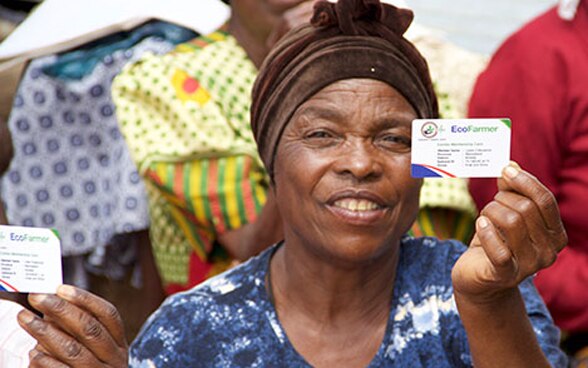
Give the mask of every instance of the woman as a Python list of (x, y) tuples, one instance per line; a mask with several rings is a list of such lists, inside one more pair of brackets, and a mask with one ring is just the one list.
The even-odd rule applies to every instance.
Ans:
[[(412, 19), (412, 13), (370, 0), (342, 0), (337, 3), (318, 2), (311, 25), (289, 34), (270, 54), (260, 72), (253, 91), (252, 126), (262, 160), (269, 173), (284, 229), (284, 240), (252, 260), (185, 293), (174, 295), (148, 321), (130, 349), (129, 365), (136, 367), (241, 366), (335, 367), (428, 366), (530, 367), (565, 366), (565, 357), (557, 348), (558, 333), (528, 277), (553, 262), (566, 239), (553, 196), (533, 177), (515, 165), (508, 166), (498, 184), (501, 192), (478, 219), (476, 236), (467, 250), (459, 242), (404, 236), (417, 215), (420, 180), (409, 177), (411, 121), (418, 117), (436, 117), (437, 104), (424, 59), (402, 36)], [(107, 303), (83, 291), (64, 285), (56, 295), (32, 295), (31, 303), (49, 318), (44, 321), (25, 311), (18, 318), (23, 327), (40, 341), (30, 355), (34, 366), (50, 366), (58, 360), (70, 366), (125, 366), (126, 346), (115, 310)]]

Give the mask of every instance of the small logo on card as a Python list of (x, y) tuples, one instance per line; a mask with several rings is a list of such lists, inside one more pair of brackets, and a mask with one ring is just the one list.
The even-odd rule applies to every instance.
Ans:
[(431, 138), (435, 137), (438, 133), (438, 126), (433, 122), (427, 122), (422, 125), (421, 130), (421, 134), (426, 138)]

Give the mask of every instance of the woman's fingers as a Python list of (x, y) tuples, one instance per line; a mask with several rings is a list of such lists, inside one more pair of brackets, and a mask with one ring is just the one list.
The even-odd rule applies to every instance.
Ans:
[[(111, 364), (118, 364), (122, 361), (126, 360), (126, 343), (123, 338), (122, 344), (119, 344), (110, 333), (108, 329), (101, 323), (99, 318), (88, 310), (101, 308), (96, 305), (111, 304), (101, 299), (85, 305), (86, 311), (79, 307), (56, 295), (40, 294), (30, 294), (29, 299), (31, 305), (43, 313), (46, 318), (45, 322), (64, 333), (71, 336), (85, 347), (93, 355), (100, 361)], [(42, 345), (54, 353), (47, 344), (41, 341)]]
[(92, 314), (106, 329), (109, 335), (113, 338), (117, 345), (126, 348), (127, 344), (122, 319), (117, 309), (112, 304), (101, 298), (87, 291), (68, 285), (62, 285), (58, 288), (57, 295), (80, 308), (85, 310)]
[(556, 248), (559, 252), (567, 243), (567, 238), (560, 215), (556, 200), (552, 193), (536, 178), (516, 165), (511, 164), (503, 170), (503, 178), (499, 180), (499, 191), (511, 191), (530, 199), (536, 206), (545, 224), (546, 230), (550, 232), (554, 239)]
[(44, 351), (40, 351), (37, 347), (29, 352), (29, 368), (69, 368), (67, 365), (57, 360)]
[(533, 245), (529, 235), (529, 231), (522, 215), (496, 201), (491, 201), (480, 213), (489, 219), (496, 229), (505, 246), (509, 249), (520, 271), (525, 273), (536, 265), (538, 256), (538, 252)]
[(498, 277), (502, 280), (511, 278), (511, 275), (516, 273), (518, 267), (511, 251), (502, 238), (497, 228), (492, 223), (488, 217), (480, 216), (476, 221), (476, 238), (473, 243), (475, 242), (479, 242), (479, 244), (471, 244), (475, 246), (479, 245), (483, 248), (486, 255), (494, 268), (492, 273), (494, 277)]
[(550, 266), (555, 260), (559, 250), (557, 244), (558, 239), (554, 238), (551, 231), (547, 230), (539, 209), (536, 204), (532, 200), (517, 193), (505, 191), (500, 191), (495, 197), (495, 201), (508, 208), (519, 213), (525, 224), (531, 244), (537, 255), (538, 268), (544, 268)]
[(60, 366), (57, 362), (66, 366), (77, 367), (99, 367), (103, 364), (95, 358), (90, 351), (74, 338), (70, 336), (52, 324), (43, 320), (35, 315), (31, 312), (25, 309), (18, 313), (18, 320), (21, 327), (37, 340), (44, 349), (33, 349), (30, 354), (31, 362), (31, 366), (47, 367)]
[[(555, 261), (558, 251), (566, 245), (567, 237), (561, 221), (557, 204), (554, 197), (549, 190), (545, 187), (533, 176), (518, 167), (515, 162), (503, 170), (503, 178), (499, 179), (499, 191), (495, 197), (481, 212), (481, 216), (478, 220), (476, 238), (495, 268), (497, 279), (506, 283), (518, 282), (541, 269), (550, 265)], [(515, 265), (509, 269), (509, 265)], [(512, 258), (509, 262), (508, 257)]]

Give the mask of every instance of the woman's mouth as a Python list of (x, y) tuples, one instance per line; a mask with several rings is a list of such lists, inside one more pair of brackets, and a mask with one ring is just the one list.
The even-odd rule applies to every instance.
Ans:
[(364, 226), (374, 224), (383, 218), (388, 208), (384, 203), (382, 199), (370, 193), (347, 193), (338, 193), (327, 203), (327, 207), (339, 220), (352, 225), (359, 225)]
[(364, 199), (348, 198), (344, 198), (346, 199), (341, 199), (334, 202), (335, 207), (355, 212), (373, 211), (379, 209), (381, 206), (378, 204), (369, 200)]

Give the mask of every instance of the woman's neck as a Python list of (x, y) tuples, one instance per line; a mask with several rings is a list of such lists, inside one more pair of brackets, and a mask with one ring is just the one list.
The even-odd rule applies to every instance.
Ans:
[(336, 265), (309, 252), (301, 246), (287, 245), (277, 251), (270, 265), (273, 293), (278, 314), (284, 305), (288, 305), (288, 311), (295, 310), (311, 319), (325, 323), (336, 325), (341, 321), (347, 324), (353, 321), (372, 320), (376, 318), (388, 317), (399, 254), (399, 247), (393, 248), (385, 255), (379, 256), (377, 260), (360, 265), (356, 267)]
[(337, 267), (331, 262), (309, 254), (299, 245), (287, 244), (277, 251), (271, 261), (267, 284), (271, 288), (278, 317), (290, 341), (299, 354), (314, 367), (350, 367), (367, 366), (371, 362), (381, 346), (387, 327), (399, 254), (399, 249), (395, 248), (384, 255), (379, 256), (378, 260), (362, 266), (352, 267)]
[(260, 33), (258, 34), (254, 32), (246, 26), (240, 18), (236, 16), (231, 16), (228, 23), (228, 32), (236, 39), (239, 44), (245, 51), (256, 67), (259, 69), (270, 49), (266, 46), (267, 36)]

